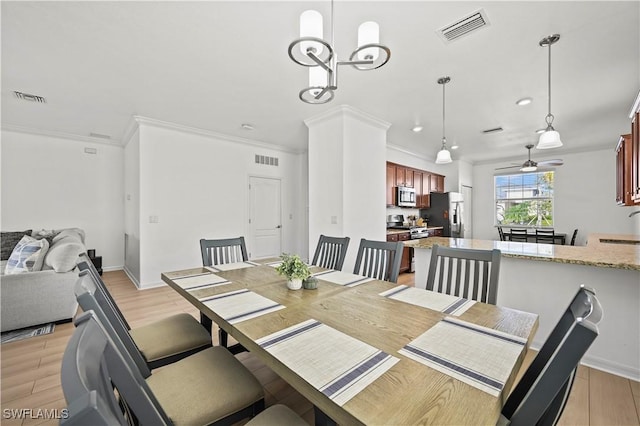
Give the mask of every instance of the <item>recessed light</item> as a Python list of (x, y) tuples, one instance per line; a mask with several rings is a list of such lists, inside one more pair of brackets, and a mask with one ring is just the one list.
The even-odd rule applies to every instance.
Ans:
[(534, 132), (537, 134), (541, 134), (545, 132), (546, 130), (546, 128), (542, 128), (538, 129)]
[(422, 131), (423, 130), (423, 126), (417, 125), (415, 126), (411, 129), (412, 131), (417, 133)]
[(454, 145), (451, 146), (452, 151), (453, 150), (457, 150), (459, 147), (459, 146), (454, 144)]
[(532, 98), (530, 97), (526, 97), (521, 99), (520, 98), (517, 102), (516, 100), (516, 105), (521, 106), (527, 105), (531, 103), (532, 102)]
[(244, 123), (240, 126), (245, 130), (254, 130), (254, 126), (248, 123)]

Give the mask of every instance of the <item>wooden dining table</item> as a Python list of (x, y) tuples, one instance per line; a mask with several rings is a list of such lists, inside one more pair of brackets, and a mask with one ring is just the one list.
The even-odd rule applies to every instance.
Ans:
[[(526, 351), (538, 327), (538, 315), (504, 307), (462, 300), (465, 312), (454, 317), (450, 314), (381, 295), (427, 291), (372, 279), (346, 284), (345, 274), (312, 267), (312, 272), (317, 273), (317, 289), (288, 290), (285, 278), (276, 273), (272, 259), (239, 265), (237, 269), (219, 270), (200, 267), (162, 273), (162, 279), (316, 406), (316, 424), (320, 413), (339, 424), (404, 425), (414, 424), (461, 425), (495, 424), (524, 359)], [(412, 342), (441, 326), (449, 319), (470, 326), (522, 340), (522, 348), (502, 367), (506, 369), (505, 386), (494, 395), (413, 359), (406, 350)], [(352, 395), (336, 397), (315, 383), (315, 375), (339, 366), (340, 360), (321, 367), (337, 353), (351, 345), (381, 354), (386, 359), (384, 368)], [(327, 336), (309, 341), (296, 349), (277, 351), (268, 346), (272, 342), (291, 344), (281, 336), (294, 336), (288, 331), (302, 325), (309, 327), (318, 326), (318, 336)], [(258, 303), (267, 303), (250, 314), (230, 316), (225, 300), (250, 296)], [(482, 349), (464, 341), (459, 350), (472, 358)], [(328, 277), (345, 275), (339, 285)]]

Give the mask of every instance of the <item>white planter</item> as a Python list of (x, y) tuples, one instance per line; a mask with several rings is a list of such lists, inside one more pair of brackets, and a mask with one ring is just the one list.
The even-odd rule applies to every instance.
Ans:
[(287, 281), (287, 287), (292, 290), (297, 290), (302, 288), (302, 279), (293, 278)]

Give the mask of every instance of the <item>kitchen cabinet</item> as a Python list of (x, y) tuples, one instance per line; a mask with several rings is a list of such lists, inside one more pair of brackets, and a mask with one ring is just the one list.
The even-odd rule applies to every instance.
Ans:
[(412, 168), (389, 162), (386, 163), (386, 202), (387, 206), (392, 206), (396, 205), (396, 186), (413, 187), (416, 191), (416, 208), (430, 208), (430, 192), (444, 192), (444, 176), (422, 170)]
[(441, 237), (443, 232), (442, 229), (428, 229), (428, 233), (429, 237)]
[(631, 145), (632, 146), (631, 151), (632, 162), (631, 169), (631, 199), (634, 205), (640, 205), (640, 105), (636, 111), (632, 120)]
[[(410, 247), (404, 247), (402, 257), (400, 268), (400, 273), (409, 272), (411, 268), (411, 262), (413, 253), (413, 249)], [(410, 232), (400, 232), (402, 233), (387, 234), (387, 241), (396, 242), (401, 241), (405, 241), (410, 240)]]
[(387, 206), (394, 206), (396, 203), (396, 197), (397, 195), (395, 191), (396, 173), (396, 166), (390, 163), (387, 163), (386, 170), (386, 202)]
[(444, 176), (436, 174), (431, 174), (430, 179), (430, 192), (444, 192)]
[(413, 169), (398, 165), (396, 168), (396, 186), (414, 187)]
[(635, 204), (632, 198), (633, 192), (632, 180), (633, 180), (633, 143), (631, 134), (627, 134), (621, 136), (616, 147), (616, 203), (619, 205), (627, 206)]

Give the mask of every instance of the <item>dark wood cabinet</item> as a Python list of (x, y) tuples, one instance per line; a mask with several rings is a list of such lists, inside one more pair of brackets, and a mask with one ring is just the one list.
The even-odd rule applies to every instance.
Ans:
[(635, 204), (632, 198), (634, 188), (632, 184), (633, 176), (633, 143), (631, 134), (621, 136), (616, 147), (616, 203), (619, 205), (627, 206)]
[(386, 202), (387, 206), (392, 206), (396, 204), (396, 197), (397, 195), (395, 191), (396, 173), (396, 168), (393, 164), (387, 163), (386, 170)]
[(396, 182), (396, 186), (414, 187), (413, 169), (408, 168), (403, 166), (397, 165), (395, 170), (396, 176), (395, 180)]
[(640, 205), (640, 109), (635, 111), (632, 121), (631, 144), (631, 200), (633, 205)]
[[(402, 257), (400, 268), (400, 273), (408, 272), (411, 268), (411, 263), (413, 251), (412, 247), (404, 247)], [(387, 234), (387, 241), (396, 242), (401, 241), (405, 241), (410, 240), (410, 232), (399, 232), (401, 233)]]
[(428, 231), (428, 235), (431, 237), (441, 237), (443, 233), (442, 229), (429, 229)]
[(387, 206), (391, 206), (396, 205), (396, 187), (400, 186), (413, 187), (416, 191), (416, 208), (430, 208), (430, 192), (444, 192), (444, 176), (436, 174), (426, 171), (412, 168), (389, 162), (386, 163), (386, 200)]
[(430, 192), (444, 192), (444, 176), (436, 174), (431, 174), (430, 179)]

